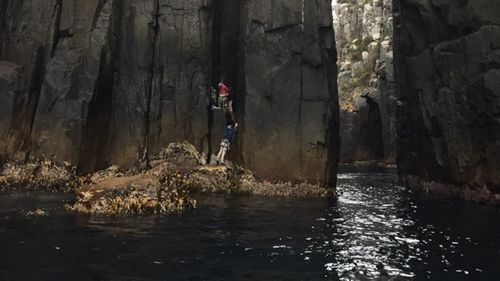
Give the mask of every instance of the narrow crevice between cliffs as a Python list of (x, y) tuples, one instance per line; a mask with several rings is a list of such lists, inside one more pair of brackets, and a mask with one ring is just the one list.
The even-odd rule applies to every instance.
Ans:
[(87, 119), (83, 129), (83, 134), (81, 148), (77, 164), (77, 172), (80, 174), (89, 174), (97, 170), (104, 169), (110, 165), (108, 155), (112, 115), (112, 109), (114, 89), (114, 79), (116, 68), (116, 62), (119, 55), (119, 50), (117, 46), (121, 21), (120, 19), (121, 11), (121, 5), (114, 2), (106, 39), (106, 43), (101, 52), (99, 72), (95, 86), (93, 96), (89, 103), (88, 108)]
[[(301, 65), (300, 66), (300, 87), (299, 99), (298, 122), (298, 131), (301, 132), (299, 136), (299, 145), (300, 149), (299, 154), (299, 162), (300, 176), (302, 177), (304, 174), (304, 140), (302, 124), (303, 124), (303, 119), (302, 112), (303, 114), (304, 93), (304, 67), (307, 62), (304, 58), (304, 50), (302, 50), (300, 54)], [(303, 3), (303, 9), (302, 13), (304, 14), (304, 8), (305, 4)], [(301, 16), (304, 17), (304, 15)]]
[(150, 157), (151, 139), (151, 115), (152, 99), (155, 89), (155, 84), (158, 71), (158, 46), (157, 48), (160, 29), (160, 25), (159, 21), (160, 15), (160, 1), (156, 0), (155, 3), (153, 15), (153, 20), (149, 27), (152, 29), (151, 55), (150, 68), (149, 67), (148, 81), (146, 81), (146, 87), (145, 92), (146, 96), (145, 103), (144, 122), (143, 126), (144, 132), (141, 146), (141, 153), (138, 165), (140, 170), (148, 169), (150, 165), (149, 161)]
[[(222, 81), (231, 88), (235, 99), (235, 116), (240, 126), (243, 119), (239, 118), (238, 112), (243, 110), (244, 99), (242, 75), (243, 71), (242, 65), (243, 63), (242, 58), (239, 54), (243, 44), (240, 42), (241, 14), (242, 6), (244, 1), (238, 0), (220, 0), (213, 3), (213, 29), (211, 87), (217, 89), (218, 82)], [(227, 124), (218, 124), (223, 118), (217, 118), (216, 113), (209, 109), (209, 116), (208, 120), (209, 132), (209, 158), (209, 162), (213, 151), (219, 142), (212, 141), (221, 138), (219, 127), (223, 127)], [(232, 150), (231, 158), (238, 157), (241, 153), (240, 144), (236, 141), (233, 147), (238, 148)]]
[(246, 1), (239, 0), (235, 8), (238, 12), (237, 18), (239, 21), (237, 25), (238, 34), (236, 39), (238, 44), (234, 46), (234, 52), (236, 67), (235, 66), (236, 76), (235, 87), (236, 95), (235, 100), (236, 104), (235, 108), (237, 121), (239, 124), (239, 137), (237, 137), (233, 146), (235, 151), (234, 156), (235, 161), (240, 165), (245, 166), (244, 160), (244, 153), (243, 149), (244, 145), (243, 140), (244, 140), (243, 136), (245, 132), (245, 117), (244, 113), (246, 105), (246, 76), (245, 55), (240, 55), (245, 53), (246, 44), (242, 37), (246, 28), (243, 23), (248, 23), (248, 16), (245, 9)]
[(63, 8), (63, 0), (57, 0), (53, 13), (52, 18), (52, 32), (51, 36), (52, 36), (51, 40), (52, 40), (49, 54), (52, 59), (55, 55), (55, 53), (59, 44), (62, 39), (72, 37), (73, 35), (70, 29), (61, 29), (61, 20)]
[(361, 96), (366, 100), (367, 108), (366, 117), (360, 120), (359, 131), (359, 135), (355, 159), (358, 161), (363, 161), (380, 160), (384, 158), (384, 149), (382, 133), (382, 121), (380, 107), (374, 99), (367, 95)]
[[(337, 79), (328, 79), (328, 85), (329, 97), (328, 106), (328, 113), (326, 118), (327, 126), (326, 144), (327, 148), (327, 162), (325, 166), (325, 186), (330, 192), (335, 192), (337, 181), (337, 174), (341, 142), (339, 132), (340, 125), (339, 120), (339, 104)], [(329, 27), (319, 27), (320, 41), (320, 46), (324, 48), (327, 51), (322, 53), (323, 59), (326, 63), (326, 69), (328, 77), (337, 77), (337, 53), (334, 35)]]
[[(210, 87), (211, 88), (217, 89), (217, 85), (220, 79), (221, 51), (222, 18), (223, 16), (222, 9), (223, 5), (222, 1), (214, 1), (212, 8), (212, 50), (211, 54), (212, 62), (211, 68)], [(210, 162), (213, 151), (212, 146), (213, 146), (212, 139), (212, 131), (214, 119), (214, 113), (211, 109), (211, 103), (210, 103), (207, 110), (208, 114), (208, 137), (207, 135), (208, 145), (207, 162), (211, 163)], [(207, 89), (210, 96), (211, 94), (211, 89)]]
[(28, 161), (33, 150), (31, 138), (31, 134), (38, 105), (45, 74), (46, 52), (46, 48), (43, 46), (39, 46), (36, 50), (34, 56), (33, 69), (31, 73), (31, 80), (27, 94), (28, 95), (17, 95), (14, 99), (14, 103), (13, 112), (10, 124), (7, 138), (11, 146), (12, 151), (22, 151), (24, 154), (25, 161)]
[(28, 151), (27, 157), (28, 159), (32, 149), (31, 144), (31, 134), (35, 120), (36, 111), (38, 107), (42, 87), (45, 74), (45, 61), (46, 63), (45, 53), (46, 51), (44, 47), (39, 47), (36, 52), (35, 66), (33, 72), (32, 77), (32, 81), (29, 92), (26, 108), (25, 123), (22, 129), (23, 133), (23, 148), (21, 149)]
[(61, 38), (62, 33), (60, 31), (60, 27), (63, 1), (61, 0), (57, 0), (54, 10), (52, 18), (53, 18), (52, 31), (52, 44), (50, 50), (50, 58), (54, 57), (57, 46)]
[(7, 29), (8, 24), (7, 23), (7, 12), (8, 8), (9, 0), (1, 0), (0, 3), (0, 60), (6, 52), (8, 45), (9, 39), (9, 33)]

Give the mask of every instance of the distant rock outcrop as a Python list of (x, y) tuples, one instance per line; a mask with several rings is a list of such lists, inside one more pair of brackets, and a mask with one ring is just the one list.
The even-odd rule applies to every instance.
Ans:
[(393, 63), (393, 29), (392, 0), (371, 0), (367, 1), (335, 0), (333, 6), (334, 27), (336, 32), (336, 40), (338, 48), (340, 120), (340, 133), (342, 141), (342, 147), (340, 155), (341, 162), (375, 161), (382, 161), (393, 164), (396, 158), (396, 110), (397, 104)]

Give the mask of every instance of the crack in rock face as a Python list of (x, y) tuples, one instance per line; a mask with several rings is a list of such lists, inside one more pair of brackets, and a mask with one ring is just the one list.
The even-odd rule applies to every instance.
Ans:
[(119, 1), (115, 0), (27, 1), (4, 0), (0, 6), (0, 68), (2, 72), (0, 82), (10, 85), (2, 90), (2, 112), (16, 113), (0, 118), (2, 156), (23, 161), (45, 157), (58, 162), (67, 161), (76, 165), (79, 172), (84, 174), (113, 165), (148, 168), (150, 155), (155, 155), (170, 142), (188, 141), (209, 158), (212, 152), (216, 151), (224, 130), (224, 117), (209, 111), (209, 88), (225, 78), (235, 93), (235, 116), (241, 128), (229, 156), (234, 161), (253, 170), (260, 177), (271, 180), (303, 181), (334, 187), (339, 145), (335, 46), (330, 1), (281, 0), (264, 2), (255, 0), (225, 1), (169, 1), (159, 0)]
[[(344, 144), (342, 159), (377, 158), (390, 161), (396, 158), (401, 175), (409, 175), (425, 183), (437, 181), (446, 185), (466, 187), (460, 197), (488, 201), (500, 193), (499, 95), (500, 6), (493, 0), (410, 0), (392, 0), (384, 0), (364, 1), (362, 6), (354, 1), (338, 0), (333, 20), (331, 1), (277, 0), (202, 1), (130, 0), (17, 1), (3, 0), (0, 6), (0, 130), (0, 153), (2, 158), (30, 163), (49, 158), (52, 163), (72, 162), (84, 174), (115, 165), (127, 168), (150, 169), (151, 155), (156, 155), (171, 142), (188, 141), (209, 160), (218, 147), (225, 126), (224, 115), (209, 108), (210, 89), (223, 79), (235, 91), (234, 113), (240, 128), (229, 156), (232, 161), (252, 170), (257, 177), (269, 180), (317, 184), (335, 188), (337, 165), (340, 155), (340, 127)], [(475, 190), (490, 190), (491, 196), (471, 196)], [(335, 39), (333, 28), (334, 23), (338, 31)]]

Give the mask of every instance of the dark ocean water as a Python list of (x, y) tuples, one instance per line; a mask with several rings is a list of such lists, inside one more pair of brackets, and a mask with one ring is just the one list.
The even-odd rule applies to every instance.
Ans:
[[(339, 177), (340, 200), (282, 198), (203, 196), (198, 198), (198, 208), (186, 214), (121, 218), (94, 217), (66, 213), (62, 205), (71, 201), (72, 197), (66, 194), (30, 193), (10, 192), (0, 193), (0, 280), (257, 280), (500, 280), (500, 208), (420, 195), (392, 184), (396, 181), (394, 173), (386, 170), (376, 171), (345, 170)], [(39, 207), (47, 212), (48, 216), (30, 216), (25, 213)]]

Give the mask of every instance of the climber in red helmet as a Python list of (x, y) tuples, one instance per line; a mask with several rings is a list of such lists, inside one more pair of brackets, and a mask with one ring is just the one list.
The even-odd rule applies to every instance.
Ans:
[(218, 86), (219, 88), (219, 95), (220, 97), (229, 96), (230, 91), (229, 87), (222, 82), (219, 82)]
[(235, 122), (233, 107), (233, 93), (229, 87), (223, 82), (218, 82), (218, 91), (212, 88), (211, 92), (212, 104), (211, 110), (220, 110), (224, 111), (227, 117), (230, 117), (231, 121)]

